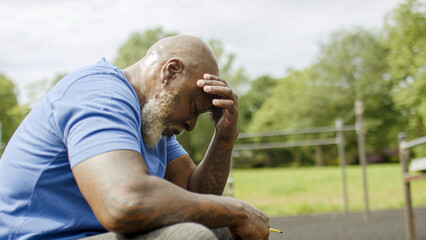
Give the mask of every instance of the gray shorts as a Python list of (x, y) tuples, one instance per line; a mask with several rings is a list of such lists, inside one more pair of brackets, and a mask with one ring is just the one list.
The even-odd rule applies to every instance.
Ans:
[(162, 239), (173, 240), (231, 240), (233, 239), (230, 232), (228, 228), (221, 228), (212, 230), (200, 224), (194, 223), (180, 223), (161, 228), (148, 233), (147, 233), (132, 237), (127, 237), (110, 232), (86, 238), (83, 240), (158, 240)]

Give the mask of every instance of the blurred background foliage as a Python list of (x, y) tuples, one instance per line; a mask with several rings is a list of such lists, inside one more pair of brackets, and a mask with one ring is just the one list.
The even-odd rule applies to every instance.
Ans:
[[(426, 3), (419, 0), (405, 0), (385, 17), (383, 29), (365, 29), (361, 27), (339, 30), (329, 34), (328, 38), (319, 44), (320, 50), (312, 65), (304, 69), (288, 69), (286, 75), (279, 78), (266, 75), (250, 79), (242, 66), (235, 66), (236, 55), (226, 49), (224, 44), (218, 39), (204, 39), (211, 47), (217, 58), (221, 75), (239, 95), (239, 133), (249, 133), (309, 128), (334, 125), (337, 118), (343, 119), (345, 125), (353, 125), (355, 121), (354, 102), (358, 98), (364, 102), (364, 120), (368, 158), (369, 162), (391, 162), (398, 161), (397, 150), (397, 133), (406, 130), (410, 139), (426, 135), (426, 99), (423, 95), (426, 91)], [(237, 152), (234, 157), (234, 167), (241, 168), (312, 165), (333, 165), (338, 163), (336, 146), (326, 146)], [(3, 125), (2, 141), (6, 144), (20, 122), (45, 92), (66, 74), (62, 73), (50, 79), (37, 81), (28, 86), (30, 102), (19, 106), (12, 80), (0, 73), (0, 120)], [(174, 32), (165, 32), (161, 27), (141, 32), (133, 33), (125, 43), (121, 46), (113, 63), (123, 69), (137, 61), (145, 54), (149, 47), (161, 38), (179, 34)], [(199, 162), (208, 146), (214, 130), (211, 122), (206, 114), (200, 116), (193, 132), (181, 134), (178, 138), (195, 162)], [(313, 134), (300, 136), (260, 138), (250, 140), (242, 139), (236, 143), (305, 140), (334, 137), (333, 134)], [(347, 161), (353, 164), (358, 163), (356, 135), (353, 131), (345, 133)], [(425, 155), (426, 149), (418, 148), (414, 154)]]

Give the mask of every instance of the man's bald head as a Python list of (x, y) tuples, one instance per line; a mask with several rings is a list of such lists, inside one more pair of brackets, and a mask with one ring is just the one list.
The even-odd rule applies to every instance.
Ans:
[(219, 76), (219, 71), (216, 59), (212, 51), (209, 46), (199, 39), (195, 37), (184, 35), (179, 36), (175, 36), (161, 39), (150, 48), (144, 58), (149, 61), (156, 61), (160, 66), (172, 58), (180, 58), (186, 64), (186, 73), (196, 71), (205, 73), (208, 72)]
[(179, 133), (184, 129), (191, 131), (195, 125), (198, 115), (212, 108), (212, 103), (213, 95), (206, 93), (197, 85), (197, 81), (204, 78), (204, 74), (219, 75), (219, 71), (216, 59), (212, 51), (209, 46), (199, 39), (191, 36), (175, 36), (162, 39), (156, 43), (148, 50), (146, 55), (139, 61), (131, 66), (123, 70), (126, 77), (135, 90), (141, 105), (142, 115), (142, 133), (144, 141), (148, 146), (152, 146), (156, 144), (162, 136), (169, 136)]

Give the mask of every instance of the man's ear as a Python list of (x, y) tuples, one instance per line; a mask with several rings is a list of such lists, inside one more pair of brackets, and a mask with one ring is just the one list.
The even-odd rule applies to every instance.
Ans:
[(161, 76), (162, 85), (165, 86), (170, 83), (171, 80), (175, 77), (177, 73), (182, 73), (184, 68), (184, 66), (182, 60), (179, 58), (171, 58), (164, 64), (162, 69)]

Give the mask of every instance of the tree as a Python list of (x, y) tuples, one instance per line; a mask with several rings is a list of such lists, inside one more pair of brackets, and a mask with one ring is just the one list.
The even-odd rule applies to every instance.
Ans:
[[(406, 0), (390, 13), (385, 22), (386, 43), (389, 50), (389, 54), (387, 59), (390, 69), (391, 77), (395, 84), (394, 94), (393, 99), (404, 117), (408, 119), (409, 124), (399, 130), (408, 132), (411, 139), (426, 135), (426, 100), (423, 95), (426, 91), (426, 3), (418, 0)], [(422, 155), (426, 154), (426, 149), (419, 148), (417, 152)]]
[(371, 152), (380, 153), (386, 148), (390, 147), (396, 148), (395, 136), (397, 135), (398, 129), (404, 120), (396, 109), (392, 97), (392, 90), (394, 85), (389, 76), (389, 69), (386, 61), (382, 61), (388, 57), (388, 52), (379, 35), (363, 29), (356, 29), (353, 32), (341, 31), (334, 33), (328, 43), (322, 45), (318, 65), (319, 68), (325, 78), (332, 79), (334, 85), (339, 87), (339, 91), (344, 95), (342, 100), (348, 106), (344, 108), (352, 110), (353, 102), (357, 99), (362, 100), (364, 104), (364, 122), (366, 130), (367, 150)]
[[(258, 111), (254, 112), (252, 120), (247, 128), (249, 132), (263, 132), (305, 128), (319, 126), (323, 126), (322, 121), (328, 122), (329, 120), (327, 111), (322, 110), (327, 108), (328, 100), (327, 102), (324, 95), (325, 91), (321, 87), (309, 82), (312, 78), (316, 77), (314, 68), (309, 68), (302, 71), (296, 71), (289, 69), (289, 74), (284, 78), (279, 80), (275, 87), (263, 103)], [(295, 163), (298, 165), (313, 164), (311, 149), (294, 148), (290, 150), (284, 149), (261, 151), (255, 151), (252, 160), (256, 163), (258, 158), (271, 159), (267, 166), (289, 165)], [(290, 141), (301, 140), (299, 136), (290, 136), (292, 137), (271, 138), (254, 140), (259, 142), (272, 141)], [(306, 137), (311, 138), (316, 136), (303, 136), (306, 141)]]
[(7, 144), (7, 143), (27, 112), (26, 109), (18, 105), (17, 97), (15, 91), (15, 86), (13, 82), (4, 75), (0, 73), (0, 121), (2, 125), (2, 135), (0, 141), (2, 143)]
[(278, 80), (269, 76), (265, 75), (258, 78), (251, 82), (250, 90), (239, 98), (239, 120), (238, 124), (240, 132), (247, 132), (248, 125), (252, 119), (253, 114), (262, 107), (264, 101), (272, 92)]
[[(338, 31), (332, 34), (327, 42), (321, 44), (320, 52), (316, 63), (310, 67), (300, 71), (289, 70), (288, 76), (280, 80), (277, 84), (271, 95), (254, 115), (248, 129), (252, 132), (308, 128), (323, 126), (334, 126), (336, 118), (341, 118), (347, 123), (354, 124), (354, 100), (359, 99), (364, 102), (365, 114), (365, 123), (367, 131), (367, 144), (369, 152), (377, 152), (381, 153), (384, 148), (391, 146), (396, 147), (395, 140), (398, 124), (402, 121), (394, 107), (391, 95), (393, 85), (388, 76), (389, 75), (387, 65), (383, 60), (387, 55), (387, 51), (382, 45), (378, 36), (369, 31), (362, 29), (355, 29), (351, 31)], [(347, 144), (354, 146), (349, 148), (351, 155), (350, 161), (356, 161), (356, 138), (354, 134), (347, 137)], [(314, 151), (306, 149), (302, 155), (313, 155)], [(325, 135), (304, 136), (308, 138), (331, 137)], [(286, 139), (297, 139), (297, 137), (291, 137)]]

